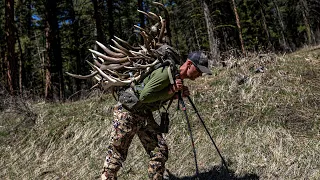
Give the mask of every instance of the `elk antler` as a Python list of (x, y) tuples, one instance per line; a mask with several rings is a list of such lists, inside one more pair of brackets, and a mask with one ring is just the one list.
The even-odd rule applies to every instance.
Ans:
[(99, 52), (96, 50), (88, 49), (92, 54), (94, 60), (94, 64), (87, 61), (93, 70), (90, 75), (77, 75), (66, 72), (70, 76), (81, 79), (86, 79), (94, 77), (98, 82), (94, 87), (100, 85), (105, 89), (113, 87), (117, 87), (126, 86), (133, 83), (139, 82), (152, 72), (156, 64), (162, 63), (161, 55), (156, 50), (165, 43), (164, 36), (168, 35), (169, 21), (169, 14), (164, 5), (160, 3), (154, 2), (153, 4), (161, 10), (163, 10), (165, 15), (165, 20), (159, 15), (152, 12), (146, 12), (138, 10), (138, 12), (143, 14), (149, 19), (150, 27), (143, 28), (139, 26), (135, 25), (135, 32), (139, 33), (143, 39), (144, 44), (137, 47), (132, 46), (126, 41), (116, 36), (112, 40), (114, 46), (110, 45), (107, 47), (96, 40), (97, 45), (105, 52), (103, 53)]

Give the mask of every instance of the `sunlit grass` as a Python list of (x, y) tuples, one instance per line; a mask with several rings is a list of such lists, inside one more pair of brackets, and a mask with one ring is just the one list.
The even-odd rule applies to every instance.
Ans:
[[(226, 67), (217, 67), (212, 70), (214, 75), (203, 77), (196, 81), (185, 81), (191, 91), (191, 96), (222, 154), (228, 162), (231, 177), (241, 179), (320, 179), (320, 128), (319, 124), (320, 116), (319, 112), (320, 96), (320, 51), (316, 49), (305, 49), (299, 52), (282, 56), (271, 54), (252, 54), (245, 58), (239, 59), (230, 58)], [(23, 106), (18, 104), (5, 108), (0, 113), (0, 133), (1, 151), (0, 179), (99, 179), (105, 154), (111, 130), (112, 112), (112, 107), (115, 102), (109, 94), (75, 102), (68, 102), (63, 104), (38, 102), (27, 103)], [(173, 102), (170, 112), (171, 121), (170, 132), (165, 135), (170, 149), (169, 159), (167, 165), (173, 179), (189, 179), (195, 175), (195, 168), (190, 139), (185, 118), (182, 111), (176, 111), (177, 104)], [(199, 167), (202, 179), (228, 179), (222, 166), (220, 158), (192, 109), (187, 102), (188, 115), (192, 125), (197, 153)], [(128, 157), (119, 173), (119, 179), (147, 179), (147, 169), (148, 157), (136, 136), (129, 150)], [(255, 71), (261, 66), (265, 67), (263, 73)], [(20, 106), (19, 110), (14, 106)]]

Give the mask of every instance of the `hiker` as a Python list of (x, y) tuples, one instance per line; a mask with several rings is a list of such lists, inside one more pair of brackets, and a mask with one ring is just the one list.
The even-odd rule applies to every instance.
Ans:
[[(163, 179), (163, 174), (165, 170), (165, 163), (168, 158), (168, 147), (162, 135), (163, 130), (155, 121), (152, 114), (153, 111), (158, 110), (167, 102), (171, 99), (175, 98), (178, 92), (182, 92), (182, 96), (189, 96), (189, 91), (188, 87), (183, 85), (183, 79), (189, 79), (194, 80), (202, 75), (203, 73), (211, 75), (211, 72), (208, 68), (208, 59), (204, 53), (198, 51), (190, 53), (185, 63), (181, 65), (174, 78), (175, 84), (170, 84), (170, 76), (167, 70), (168, 66), (156, 69), (148, 76), (143, 81), (143, 83), (136, 85), (137, 93), (135, 97), (130, 97), (130, 92), (125, 92), (119, 95), (119, 101), (114, 108), (113, 133), (112, 131), (111, 139), (107, 148), (107, 154), (104, 163), (103, 172), (101, 176), (102, 180), (116, 180), (118, 171), (127, 157), (128, 149), (135, 134), (137, 134), (147, 153), (150, 157), (148, 171), (149, 179), (155, 180), (159, 180)], [(134, 100), (136, 97), (137, 101)]]

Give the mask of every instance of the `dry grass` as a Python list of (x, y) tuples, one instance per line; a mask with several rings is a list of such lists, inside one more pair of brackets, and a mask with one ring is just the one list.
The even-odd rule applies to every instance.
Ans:
[[(214, 147), (188, 104), (188, 108), (197, 147), (198, 162), (201, 173), (201, 179), (320, 179), (320, 133), (319, 129), (320, 79), (320, 51), (316, 48), (312, 48), (282, 56), (271, 54), (254, 54), (242, 59), (230, 58), (227, 62), (228, 68), (219, 67), (214, 69), (214, 75), (205, 77), (195, 82), (186, 81), (192, 91), (192, 97), (198, 109), (221, 152), (229, 164), (230, 176), (228, 176)], [(1, 145), (0, 179), (99, 179), (101, 169), (111, 129), (111, 109), (114, 102), (111, 96), (105, 95), (75, 102), (60, 104), (50, 104), (42, 102), (27, 104), (26, 108), (36, 116), (35, 123), (30, 126), (25, 123), (18, 125), (31, 114), (14, 112), (13, 108), (4, 108), (0, 113), (0, 139)], [(171, 179), (187, 180), (194, 179), (195, 169), (193, 155), (185, 119), (182, 112), (176, 111), (174, 103), (171, 109), (171, 128), (169, 134), (165, 134), (170, 150), (170, 155), (167, 165)], [(136, 136), (130, 148), (128, 158), (119, 174), (119, 179), (148, 179), (146, 173), (148, 157)], [(264, 73), (257, 73), (256, 68), (264, 66)]]

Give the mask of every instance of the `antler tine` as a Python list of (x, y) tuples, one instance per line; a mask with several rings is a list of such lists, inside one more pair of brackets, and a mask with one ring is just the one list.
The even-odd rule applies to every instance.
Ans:
[(151, 50), (150, 43), (149, 39), (146, 33), (144, 32), (146, 31), (143, 31), (139, 33), (142, 35), (142, 36), (144, 40), (145, 47), (146, 47), (148, 52), (151, 53), (149, 52), (153, 53), (149, 50)]
[(133, 26), (141, 31), (147, 31), (145, 29), (137, 25), (135, 25)]
[[(143, 49), (140, 51), (139, 52), (146, 55), (148, 53), (148, 49), (144, 46), (139, 46)], [(141, 33), (140, 35), (142, 36)]]
[[(94, 64), (100, 68), (101, 68), (102, 64), (98, 61), (95, 59), (94, 62)], [(100, 58), (98, 58), (101, 60), (104, 60)]]
[[(101, 63), (105, 65), (106, 64), (110, 64), (112, 63), (105, 62)], [(98, 57), (98, 58), (100, 61), (104, 61), (102, 58)]]
[(133, 82), (134, 81), (139, 81), (141, 77), (141, 76), (140, 72), (139, 75), (131, 79), (123, 81), (119, 80), (118, 82), (123, 82), (121, 83), (129, 84)]
[(149, 15), (157, 22), (161, 21), (160, 20), (159, 16), (152, 12), (148, 12)]
[[(169, 39), (165, 40), (164, 39), (165, 43), (167, 43), (171, 44), (171, 37), (170, 24), (170, 20), (169, 13), (164, 5), (158, 2), (153, 2), (153, 4), (157, 6), (158, 8), (159, 6), (159, 9), (163, 10), (165, 15), (165, 21), (164, 21), (166, 26), (164, 27), (166, 27), (163, 32), (164, 34), (165, 32), (166, 30), (166, 34), (168, 38)], [(158, 42), (162, 42), (163, 41), (162, 36), (160, 40), (160, 37)], [(162, 20), (161, 23), (162, 24), (163, 24)], [(165, 41), (169, 40), (168, 41), (168, 42)], [(163, 25), (162, 26), (163, 28)]]
[[(93, 53), (91, 54), (94, 60), (98, 59), (97, 58)], [(101, 61), (104, 62), (104, 61), (105, 60)]]
[(139, 73), (141, 74), (137, 77), (136, 81), (138, 82), (141, 80), (139, 79), (144, 79), (146, 77), (152, 72), (153, 68), (154, 67), (150, 67), (146, 68), (146, 69), (143, 73)]
[(119, 78), (129, 78), (130, 76), (131, 75), (119, 73), (115, 71), (109, 70), (111, 69), (106, 69), (106, 71), (107, 71), (111, 74), (117, 76)]
[(90, 66), (96, 70), (97, 70), (97, 71), (101, 76), (109, 81), (113, 82), (117, 82), (115, 79), (110, 76), (109, 76), (106, 74), (99, 68), (93, 64), (88, 61), (87, 62)]
[[(157, 33), (158, 31), (158, 29), (159, 23), (154, 24), (153, 27), (152, 25), (150, 29), (152, 33)], [(159, 20), (159, 22), (160, 22), (160, 21)]]
[(112, 87), (123, 86), (127, 84), (131, 84), (130, 83), (118, 82), (102, 81), (100, 81), (103, 88), (106, 90)]
[(132, 53), (138, 56), (141, 56), (141, 58), (148, 59), (150, 59), (155, 60), (153, 58), (145, 55), (141, 52), (129, 51)]
[(102, 79), (102, 77), (98, 74), (95, 76), (94, 77), (98, 82), (99, 84)]
[(116, 46), (121, 50), (128, 56), (135, 56), (129, 52), (129, 50), (123, 47), (117, 42), (115, 41), (117, 40), (111, 39)]
[(155, 47), (155, 43), (156, 43), (158, 39), (157, 35), (158, 37), (159, 32), (160, 32), (158, 28), (159, 24), (160, 23), (156, 23), (156, 24), (150, 27), (150, 32), (154, 38), (153, 38), (152, 43), (153, 41), (152, 45), (154, 49)]
[(99, 73), (96, 71), (94, 71), (94, 72), (88, 75), (82, 76), (84, 75), (78, 75), (67, 72), (65, 73), (68, 75), (75, 78), (80, 79), (88, 79), (93, 77)]
[(159, 7), (164, 11), (165, 14), (166, 24), (168, 28), (170, 24), (169, 12), (168, 11), (164, 5), (158, 2), (153, 2), (153, 4)]
[(165, 20), (161, 18), (163, 17), (159, 16), (161, 20), (161, 28), (158, 41), (160, 43), (162, 43), (163, 38), (166, 27)]
[(117, 83), (112, 83), (108, 81), (101, 81), (101, 85), (104, 90), (106, 90), (117, 85)]
[(114, 64), (104, 65), (104, 63), (100, 69), (103, 70), (109, 69), (110, 70), (120, 70), (124, 68), (124, 66), (127, 66), (133, 63), (129, 62), (125, 62), (127, 63), (119, 64)]
[[(128, 66), (133, 63), (130, 62), (126, 62), (126, 63), (120, 65), (118, 64), (112, 64), (108, 65), (105, 67), (106, 69), (115, 70), (121, 70), (125, 67), (123, 66)], [(105, 69), (100, 68), (103, 70)]]
[(123, 63), (128, 61), (128, 58), (127, 57), (121, 58), (115, 58), (107, 56), (101, 53), (91, 49), (89, 49), (89, 51), (101, 58), (108, 62), (106, 62), (103, 64), (110, 63), (108, 64), (117, 63)]
[(129, 70), (141, 70), (141, 68), (137, 67), (125, 66), (123, 67)]
[(149, 19), (154, 20), (153, 17), (152, 17), (146, 12), (139, 10), (137, 10), (138, 12), (143, 14), (147, 16)]
[(131, 80), (121, 80), (117, 78), (110, 76), (105, 73), (99, 68), (93, 64), (88, 61), (87, 62), (88, 64), (95, 69), (96, 69), (99, 74), (109, 82), (116, 83), (117, 86), (121, 86), (124, 85), (129, 84), (138, 78), (135, 78)]
[(133, 64), (135, 68), (136, 67), (142, 69), (144, 69), (155, 66), (157, 64), (161, 62), (158, 60), (157, 60), (155, 61), (151, 64), (144, 65), (135, 63)]
[[(118, 48), (111, 45), (108, 46), (113, 49), (113, 50), (118, 52), (121, 53), (126, 54), (125, 52)], [(129, 56), (127, 53), (127, 57)]]
[(145, 32), (146, 34), (149, 38), (153, 38), (152, 35), (147, 32), (146, 29), (143, 28), (139, 26), (135, 25), (133, 26), (135, 27), (141, 31), (141, 32)]
[(127, 41), (123, 40), (120, 38), (116, 36), (114, 36), (117, 40), (124, 44), (126, 47), (132, 50), (141, 50), (141, 48), (139, 47), (134, 47), (130, 45)]
[(81, 79), (86, 79), (94, 77), (99, 82), (92, 87), (96, 87), (101, 84), (104, 89), (125, 86), (129, 84), (132, 85), (137, 81), (141, 81), (154, 70), (155, 66), (163, 61), (158, 53), (155, 49), (159, 46), (166, 43), (167, 41), (165, 37), (170, 37), (169, 21), (170, 21), (168, 12), (164, 5), (160, 3), (154, 2), (158, 9), (164, 11), (165, 19), (155, 13), (151, 12), (137, 11), (147, 17), (151, 27), (143, 28), (135, 25), (134, 32), (137, 32), (142, 36), (144, 44), (139, 47), (135, 47), (115, 35), (112, 40), (114, 44), (107, 47), (100, 42), (96, 41), (98, 45), (104, 52), (101, 53), (95, 50), (89, 49), (93, 57), (93, 63), (87, 62), (93, 69), (90, 74), (85, 76), (68, 73), (67, 74), (73, 77)]
[(105, 52), (111, 56), (119, 58), (122, 58), (126, 56), (127, 55), (125, 55), (121, 53), (116, 53), (112, 51), (105, 46), (101, 43), (97, 41), (96, 42)]
[(102, 71), (111, 70), (109, 69), (113, 70), (119, 66), (121, 65), (115, 64), (110, 64), (112, 65), (116, 65), (114, 66), (113, 66), (101, 64), (101, 66), (98, 66)]
[[(113, 77), (111, 77), (112, 79), (119, 83), (123, 83), (125, 86), (125, 84), (129, 84), (133, 82), (134, 81), (135, 81), (141, 77), (139, 76), (136, 77), (132, 79), (126, 80), (121, 80), (117, 78)], [(108, 76), (107, 74), (106, 76)]]
[(99, 86), (100, 86), (101, 83), (99, 82), (97, 83), (93, 86), (89, 89), (91, 90)]

